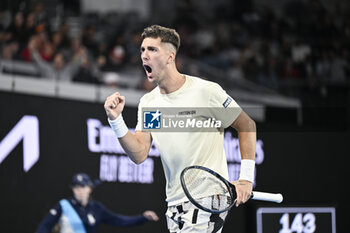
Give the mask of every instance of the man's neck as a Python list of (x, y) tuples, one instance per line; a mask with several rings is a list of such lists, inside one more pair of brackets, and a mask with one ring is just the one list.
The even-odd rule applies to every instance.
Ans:
[(82, 207), (86, 207), (89, 202), (89, 199), (83, 200), (78, 200), (78, 199), (74, 197), (74, 198)]
[(185, 75), (180, 74), (177, 70), (176, 72), (170, 72), (167, 76), (166, 78), (162, 79), (162, 82), (158, 84), (159, 86), (160, 92), (163, 94), (169, 94), (181, 88), (184, 84), (186, 80), (186, 79)]

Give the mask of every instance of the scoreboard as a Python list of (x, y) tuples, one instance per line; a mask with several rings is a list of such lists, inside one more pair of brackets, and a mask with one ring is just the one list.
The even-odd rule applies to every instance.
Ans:
[(334, 207), (263, 207), (257, 209), (256, 215), (257, 223), (257, 233), (336, 233), (336, 229), (335, 214), (336, 212)]

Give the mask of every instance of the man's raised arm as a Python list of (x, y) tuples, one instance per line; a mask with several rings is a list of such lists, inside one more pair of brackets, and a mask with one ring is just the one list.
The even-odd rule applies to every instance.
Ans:
[(137, 164), (141, 163), (147, 158), (152, 141), (151, 134), (147, 132), (136, 131), (135, 134), (131, 133), (128, 129), (123, 119), (122, 114), (125, 104), (125, 96), (121, 96), (119, 92), (117, 92), (107, 97), (104, 106), (108, 119), (110, 125), (118, 138), (121, 145), (131, 160)]

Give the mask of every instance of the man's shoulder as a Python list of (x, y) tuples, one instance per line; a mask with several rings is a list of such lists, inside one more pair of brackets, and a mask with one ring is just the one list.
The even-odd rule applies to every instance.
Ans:
[(152, 99), (157, 95), (158, 95), (160, 91), (159, 92), (159, 88), (158, 86), (156, 87), (152, 90), (149, 92), (145, 94), (140, 98), (140, 102), (145, 101), (151, 100)]
[(191, 81), (192, 82), (192, 86), (193, 88), (197, 88), (207, 90), (209, 91), (215, 89), (220, 88), (220, 85), (213, 81), (208, 80), (201, 78), (193, 76), (187, 76)]

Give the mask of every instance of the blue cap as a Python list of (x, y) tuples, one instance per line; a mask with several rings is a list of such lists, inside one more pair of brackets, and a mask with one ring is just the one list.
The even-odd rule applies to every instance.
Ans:
[(98, 180), (94, 181), (92, 181), (88, 175), (84, 173), (77, 173), (79, 174), (75, 174), (73, 177), (71, 185), (74, 186), (86, 186), (95, 187), (99, 182)]

